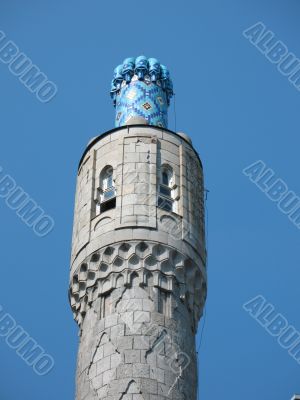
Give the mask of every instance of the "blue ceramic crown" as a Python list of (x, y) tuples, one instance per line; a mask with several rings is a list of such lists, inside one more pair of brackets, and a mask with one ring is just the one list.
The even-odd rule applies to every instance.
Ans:
[(132, 117), (141, 117), (145, 119), (149, 125), (153, 125), (167, 128), (168, 122), (168, 108), (170, 100), (173, 95), (173, 86), (168, 69), (155, 58), (148, 59), (144, 56), (140, 56), (136, 58), (128, 58), (114, 70), (114, 76), (111, 87), (111, 94), (116, 110), (116, 114), (115, 127), (125, 126)]

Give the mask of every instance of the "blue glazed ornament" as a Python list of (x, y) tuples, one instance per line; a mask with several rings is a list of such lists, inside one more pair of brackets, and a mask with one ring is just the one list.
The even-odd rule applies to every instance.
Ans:
[(127, 125), (128, 121), (133, 117), (142, 117), (147, 121), (149, 125), (153, 125), (167, 128), (167, 118), (168, 108), (166, 92), (162, 88), (157, 85), (150, 83), (150, 85), (143, 81), (137, 80), (128, 85), (125, 85), (117, 95), (116, 100), (116, 127)]
[(115, 85), (115, 81), (113, 79), (111, 83), (111, 88), (110, 93), (111, 97), (113, 100), (114, 107), (116, 104), (116, 99), (117, 91), (118, 91)]
[(163, 89), (167, 92), (168, 104), (170, 104), (170, 99), (173, 95), (174, 94), (173, 89), (173, 85), (172, 80), (171, 80), (169, 71), (166, 66), (162, 65), (161, 66), (161, 73), (162, 85)]
[(162, 85), (165, 90), (166, 90), (168, 85), (168, 81), (170, 78), (170, 74), (166, 66), (162, 65), (161, 66), (161, 73)]
[(160, 64), (158, 60), (154, 58), (149, 58), (148, 62), (149, 64), (149, 72), (150, 78), (152, 82), (155, 82), (160, 78), (161, 72)]
[(131, 80), (134, 74), (135, 68), (135, 58), (126, 58), (123, 63), (123, 67), (122, 72), (124, 78), (126, 82), (126, 83), (130, 83)]
[(141, 117), (147, 121), (149, 125), (157, 126), (167, 128), (168, 122), (168, 106), (173, 93), (173, 86), (168, 69), (163, 65), (161, 65), (157, 59), (153, 58), (148, 59), (144, 56), (140, 56), (136, 58), (126, 58), (123, 63), (114, 70), (114, 77), (111, 86), (111, 95), (116, 111), (115, 127), (120, 127), (128, 124), (131, 118), (136, 117)]
[(120, 64), (114, 71), (114, 85), (118, 91), (120, 89), (123, 81), (124, 80), (122, 72), (123, 70), (123, 64)]
[(148, 59), (144, 56), (140, 56), (136, 58), (135, 68), (135, 72), (137, 75), (139, 80), (143, 80), (148, 73)]

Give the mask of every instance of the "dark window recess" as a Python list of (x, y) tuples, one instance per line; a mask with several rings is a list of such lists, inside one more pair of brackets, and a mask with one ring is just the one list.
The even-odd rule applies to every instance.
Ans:
[(172, 212), (173, 210), (173, 201), (171, 200), (160, 197), (158, 199), (158, 207), (165, 210), (165, 211)]
[(101, 204), (100, 205), (100, 213), (102, 213), (112, 208), (116, 207), (116, 203), (115, 199), (116, 195), (116, 190), (114, 186), (113, 173), (113, 168), (110, 166), (106, 166), (102, 171), (100, 175), (99, 199)]
[(171, 189), (168, 187), (161, 185), (160, 186), (160, 192), (161, 194), (166, 196), (171, 197)]
[(115, 197), (111, 199), (100, 204), (100, 213), (102, 213), (111, 209), (115, 208), (116, 206), (116, 199)]
[(162, 173), (162, 183), (167, 186), (169, 186), (170, 182), (169, 181), (169, 176), (167, 172), (166, 171)]
[(174, 208), (174, 200), (172, 194), (172, 188), (173, 170), (170, 168), (172, 167), (164, 166), (163, 165), (160, 175), (158, 190), (158, 207), (164, 210), (169, 212), (173, 212)]
[(171, 316), (171, 297), (170, 293), (162, 290), (159, 290), (158, 307), (158, 312), (165, 315), (166, 317), (170, 318)]

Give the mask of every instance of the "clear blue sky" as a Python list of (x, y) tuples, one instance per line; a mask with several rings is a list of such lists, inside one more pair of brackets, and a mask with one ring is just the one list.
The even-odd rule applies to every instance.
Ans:
[[(126, 57), (143, 54), (159, 59), (171, 69), (177, 100), (177, 129), (190, 134), (205, 167), (206, 186), (210, 191), (208, 201), (209, 290), (203, 338), (200, 349), (200, 399), (263, 400), (289, 400), (294, 392), (300, 392), (300, 366), (242, 308), (243, 303), (259, 294), (265, 296), (296, 328), (300, 329), (299, 299), (300, 233), (266, 196), (242, 174), (242, 169), (260, 158), (299, 195), (299, 115), (300, 93), (242, 35), (242, 31), (258, 21), (262, 22), (300, 58), (299, 25), (300, 2), (296, 0), (211, 1), (159, 1), (143, 2), (56, 0), (1, 1), (0, 10), (0, 27), (59, 88), (58, 94), (49, 104), (41, 104), (0, 62), (1, 155), (0, 164), (55, 220), (55, 230), (43, 240), (35, 236), (1, 200), (0, 204), (1, 264), (1, 286), (0, 303), (55, 359), (55, 369), (45, 377), (37, 377), (0, 338), (0, 400), (73, 400), (77, 343), (77, 327), (73, 321), (67, 298), (70, 246), (77, 163), (89, 139), (113, 127), (114, 111), (108, 94), (113, 68)], [(174, 113), (170, 108), (170, 129), (174, 129)]]

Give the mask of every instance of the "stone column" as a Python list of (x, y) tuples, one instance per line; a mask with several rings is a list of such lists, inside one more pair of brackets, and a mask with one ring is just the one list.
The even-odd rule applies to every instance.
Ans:
[[(203, 191), (203, 178), (201, 161), (187, 136), (156, 127), (135, 125), (119, 128), (101, 135), (89, 144), (80, 163), (77, 182), (71, 264), (70, 299), (72, 309), (80, 330), (80, 339), (77, 370), (77, 400), (160, 400), (165, 399), (196, 400), (197, 382), (197, 366), (195, 346), (195, 336), (206, 298), (206, 286)], [(105, 207), (101, 206), (101, 173), (106, 167), (111, 167), (116, 198)], [(169, 191), (162, 187), (162, 174), (163, 170), (170, 171)]]

